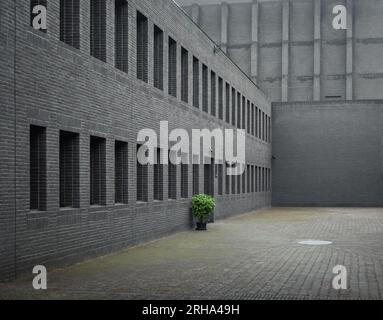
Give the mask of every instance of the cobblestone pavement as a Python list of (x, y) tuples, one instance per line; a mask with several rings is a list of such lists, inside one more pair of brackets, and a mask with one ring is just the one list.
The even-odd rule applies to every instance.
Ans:
[[(207, 232), (190, 231), (181, 233), (138, 247), (62, 269), (48, 270), (48, 290), (43, 292), (32, 290), (31, 279), (20, 279), (14, 283), (0, 284), (0, 299), (7, 299), (145, 299), (383, 299), (383, 209), (325, 208), (272, 208), (213, 223)], [(344, 265), (348, 272), (348, 290), (337, 291), (332, 288), (333, 268), (337, 265)], [(297, 244), (301, 239), (315, 239), (333, 241), (331, 246), (310, 246)]]

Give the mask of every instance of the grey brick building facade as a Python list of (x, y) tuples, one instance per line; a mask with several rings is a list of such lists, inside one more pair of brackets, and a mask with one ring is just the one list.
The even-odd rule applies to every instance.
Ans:
[[(160, 121), (169, 121), (169, 129), (230, 128), (239, 127), (247, 130), (246, 149), (247, 170), (243, 176), (228, 183), (222, 167), (213, 168), (213, 186), (208, 187), (217, 199), (216, 219), (271, 205), (271, 104), (256, 86), (187, 16), (174, 2), (166, 0), (95, 1), (80, 0), (76, 18), (67, 22), (60, 0), (47, 1), (47, 32), (35, 30), (31, 25), (31, 1), (0, 1), (1, 120), (0, 125), (1, 150), (0, 157), (1, 178), (0, 185), (0, 279), (11, 279), (23, 272), (31, 272), (33, 265), (59, 266), (107, 253), (180, 230), (190, 229), (192, 225), (190, 207), (193, 191), (205, 192), (206, 186), (206, 170), (201, 166), (176, 167), (174, 184), (169, 183), (168, 166), (140, 168), (136, 164), (137, 134), (143, 127), (159, 131)], [(169, 49), (169, 41), (177, 43), (175, 52)], [(174, 186), (175, 194), (169, 192), (169, 185)], [(64, 22), (70, 24), (72, 29), (63, 26)]]

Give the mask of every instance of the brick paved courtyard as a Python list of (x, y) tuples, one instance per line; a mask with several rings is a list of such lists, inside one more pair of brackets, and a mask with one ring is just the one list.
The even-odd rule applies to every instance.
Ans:
[[(301, 208), (274, 208), (251, 213), (209, 225), (208, 232), (202, 233), (194, 231), (184, 232), (155, 242), (59, 270), (48, 270), (48, 290), (44, 292), (33, 291), (30, 278), (21, 279), (13, 283), (0, 284), (0, 298), (75, 299), (318, 299), (383, 299), (383, 209)], [(348, 271), (349, 288), (343, 292), (332, 289), (333, 267), (337, 265), (345, 265)], [(333, 241), (331, 246), (306, 246), (297, 243), (305, 239), (315, 239)]]

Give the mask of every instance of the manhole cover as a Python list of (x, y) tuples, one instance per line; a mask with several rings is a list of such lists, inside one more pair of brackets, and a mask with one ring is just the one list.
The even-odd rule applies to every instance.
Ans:
[(315, 240), (304, 240), (297, 243), (300, 243), (298, 244), (304, 245), (317, 246), (330, 245), (333, 243), (329, 241)]

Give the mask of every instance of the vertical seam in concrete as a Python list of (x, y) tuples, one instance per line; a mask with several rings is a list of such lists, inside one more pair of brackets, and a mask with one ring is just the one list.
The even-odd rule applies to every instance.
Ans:
[(199, 25), (199, 5), (197, 4), (193, 4), (192, 7), (192, 18), (193, 22), (197, 25)]
[(258, 77), (258, 34), (259, 12), (259, 5), (257, 0), (253, 0), (252, 7), (252, 15), (251, 19), (252, 27), (251, 31), (252, 35), (251, 54), (251, 79), (256, 83), (257, 83)]
[(314, 7), (314, 70), (313, 93), (313, 101), (320, 101), (321, 91), (321, 0), (315, 0)]
[(224, 3), (221, 4), (221, 48), (225, 53), (227, 52), (228, 38), (228, 14), (229, 16), (228, 4), (224, 2)]
[(347, 0), (347, 34), (346, 57), (346, 100), (353, 100), (353, 0)]
[(288, 102), (289, 74), (289, 28), (290, 4), (289, 0), (284, 0), (282, 4), (283, 7), (282, 12), (282, 87), (281, 98), (282, 102)]

